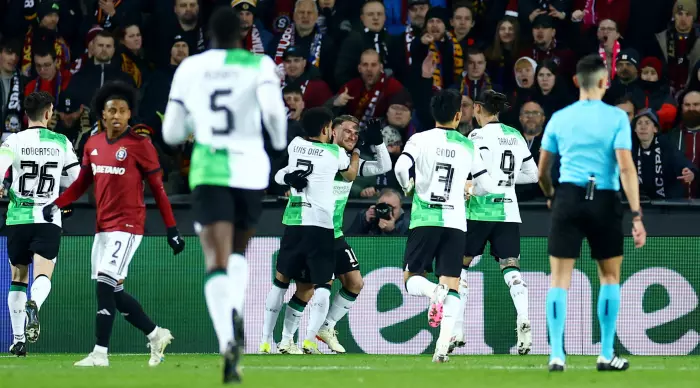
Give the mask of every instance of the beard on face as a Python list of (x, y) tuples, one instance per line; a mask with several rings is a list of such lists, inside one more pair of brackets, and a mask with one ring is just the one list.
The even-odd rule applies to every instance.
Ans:
[(541, 126), (529, 127), (531, 126), (525, 126), (525, 133), (528, 135), (536, 135), (542, 131), (542, 130)]
[(695, 128), (700, 126), (700, 111), (691, 110), (689, 111), (684, 111), (682, 114), (682, 120), (685, 126), (689, 128)]

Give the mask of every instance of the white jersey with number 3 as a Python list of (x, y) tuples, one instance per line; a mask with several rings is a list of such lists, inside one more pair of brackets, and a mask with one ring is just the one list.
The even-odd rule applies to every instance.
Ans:
[(411, 212), (410, 229), (423, 226), (435, 226), (453, 228), (466, 231), (466, 218), (464, 194), (465, 187), (469, 174), (480, 175), (485, 173), (479, 153), (474, 149), (473, 142), (455, 130), (436, 128), (431, 130), (414, 134), (406, 144), (403, 153), (413, 159), (415, 171), (413, 203)]
[[(256, 190), (265, 189), (268, 184), (270, 168), (269, 159), (265, 150), (261, 123), (264, 121), (274, 147), (281, 150), (286, 144), (286, 118), (279, 79), (276, 73), (274, 62), (269, 57), (256, 55), (242, 49), (219, 50), (213, 49), (200, 54), (189, 57), (178, 66), (172, 84), (163, 129), (164, 139), (170, 144), (181, 142), (188, 135), (193, 133), (195, 145), (192, 153), (189, 179), (191, 188), (201, 185), (213, 185)], [(188, 125), (179, 114), (179, 109), (171, 108), (171, 104), (179, 104), (186, 110)]]

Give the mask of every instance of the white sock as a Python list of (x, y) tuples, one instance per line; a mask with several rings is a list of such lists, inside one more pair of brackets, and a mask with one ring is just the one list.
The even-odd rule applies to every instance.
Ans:
[(95, 353), (103, 354), (106, 356), (108, 352), (108, 348), (103, 346), (95, 345), (93, 351)]
[(460, 299), (459, 294), (451, 290), (448, 294), (444, 302), (443, 319), (442, 319), (438, 341), (449, 342), (453, 334), (456, 317), (460, 309)]
[(469, 290), (466, 280), (467, 272), (468, 271), (463, 269), (461, 275), (459, 289), (460, 301), (459, 310), (456, 316), (455, 323), (453, 331), (453, 335), (464, 340), (464, 323), (466, 306), (468, 298)]
[(424, 277), (419, 275), (415, 275), (410, 277), (406, 283), (406, 289), (410, 295), (417, 296), (432, 297), (433, 294), (437, 285)]
[(529, 303), (528, 298), (528, 290), (526, 284), (522, 278), (519, 270), (511, 270), (503, 275), (506, 283), (509, 287), (512, 299), (517, 312), (518, 317), (523, 317), (528, 318), (528, 307)]
[(330, 299), (330, 290), (324, 287), (315, 289), (311, 304), (311, 311), (307, 327), (306, 340), (315, 341), (316, 335), (323, 324), (326, 317), (329, 311)]
[(227, 269), (227, 273), (231, 286), (231, 301), (235, 310), (242, 316), (244, 311), (245, 297), (248, 281), (248, 264), (243, 255), (233, 253), (229, 258)]
[(32, 284), (31, 288), (31, 292), (32, 300), (36, 302), (37, 308), (40, 310), (44, 302), (48, 296), (50, 292), (51, 288), (51, 282), (48, 277), (44, 275), (41, 275), (36, 278)]
[[(262, 340), (263, 343), (273, 343), (273, 332), (277, 322), (278, 316), (283, 304), (284, 297), (288, 289), (288, 283), (285, 288), (280, 287), (276, 284), (273, 284), (267, 296), (265, 304)], [(283, 284), (280, 281), (279, 284)]]
[(222, 272), (218, 272), (209, 275), (205, 283), (205, 296), (207, 307), (218, 339), (221, 355), (225, 352), (228, 343), (233, 340), (232, 307), (230, 295), (230, 282), (227, 275)]
[(323, 325), (325, 328), (333, 329), (338, 321), (342, 319), (347, 314), (354, 304), (358, 294), (352, 294), (343, 288), (342, 288), (336, 295), (330, 308), (327, 316)]
[(25, 324), (26, 316), (25, 307), (27, 299), (26, 289), (26, 285), (22, 286), (16, 285), (11, 285), (7, 300), (11, 321), (13, 336), (13, 344), (20, 342), (26, 342), (25, 337)]
[(284, 320), (282, 337), (282, 341), (288, 340), (292, 340), (294, 336), (300, 325), (300, 322), (303, 315), (303, 312), (307, 304), (293, 297), (287, 305), (285, 312)]

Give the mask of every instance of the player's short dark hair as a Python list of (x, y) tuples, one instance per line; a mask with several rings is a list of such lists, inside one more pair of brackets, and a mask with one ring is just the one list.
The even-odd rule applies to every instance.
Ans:
[(508, 98), (504, 94), (497, 92), (493, 90), (484, 90), (478, 97), (474, 102), (480, 105), (489, 113), (494, 115), (498, 114), (502, 112), (508, 108)]
[(240, 21), (237, 10), (230, 7), (220, 7), (215, 10), (210, 19), (209, 24), (209, 32), (211, 39), (212, 37), (214, 47), (224, 49), (237, 47), (240, 43), (241, 28)]
[(38, 121), (42, 119), (45, 112), (52, 106), (54, 99), (50, 94), (44, 91), (40, 91), (38, 92), (33, 92), (26, 96), (24, 100), (24, 109), (26, 113), (30, 120), (34, 121)]
[(301, 120), (303, 129), (307, 136), (312, 137), (316, 137), (320, 135), (323, 129), (327, 127), (333, 120), (333, 114), (329, 109), (322, 107), (316, 107), (305, 111), (302, 116)]
[(607, 71), (605, 63), (601, 57), (597, 54), (591, 54), (584, 57), (577, 63), (576, 70), (576, 74), (579, 86), (582, 89), (591, 89), (595, 87), (598, 80), (596, 77), (601, 71)]
[(458, 91), (450, 89), (443, 89), (434, 96), (432, 98), (430, 104), (431, 113), (436, 123), (451, 123), (454, 119), (457, 112), (461, 111), (461, 96)]
[(56, 60), (56, 53), (54, 47), (51, 45), (41, 44), (43, 45), (37, 45), (37, 47), (33, 50), (34, 52), (33, 53), (34, 57), (40, 57), (51, 56), (52, 60)]
[(303, 96), (303, 91), (302, 91), (300, 86), (296, 85), (288, 85), (283, 88), (283, 95), (293, 94), (297, 94)]
[(136, 111), (137, 92), (135, 88), (122, 81), (111, 81), (106, 83), (99, 89), (94, 98), (93, 103), (93, 112), (100, 112), (104, 110), (107, 102), (114, 100), (121, 100), (126, 102), (131, 111)]

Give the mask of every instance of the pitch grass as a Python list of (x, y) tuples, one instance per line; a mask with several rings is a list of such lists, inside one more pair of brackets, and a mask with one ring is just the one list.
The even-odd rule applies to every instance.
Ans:
[[(432, 364), (430, 356), (337, 355), (307, 356), (249, 355), (245, 357), (245, 372), (243, 385), (253, 387), (309, 388), (316, 387), (417, 387), (426, 388), (458, 386), (493, 388), (497, 387), (538, 388), (554, 387), (558, 388), (591, 387), (592, 383), (604, 388), (683, 387), (700, 388), (700, 357), (631, 357), (631, 369), (622, 373), (598, 373), (594, 367), (595, 357), (568, 356), (568, 371), (558, 374), (551, 374), (546, 371), (546, 356), (455, 356), (446, 364)], [(25, 358), (0, 356), (0, 387), (16, 386), (61, 388), (142, 387), (208, 387), (221, 385), (220, 357), (213, 355), (166, 354), (166, 361), (157, 368), (147, 366), (148, 355), (110, 355), (110, 368), (76, 368), (71, 365), (86, 355), (55, 355), (35, 354)]]

